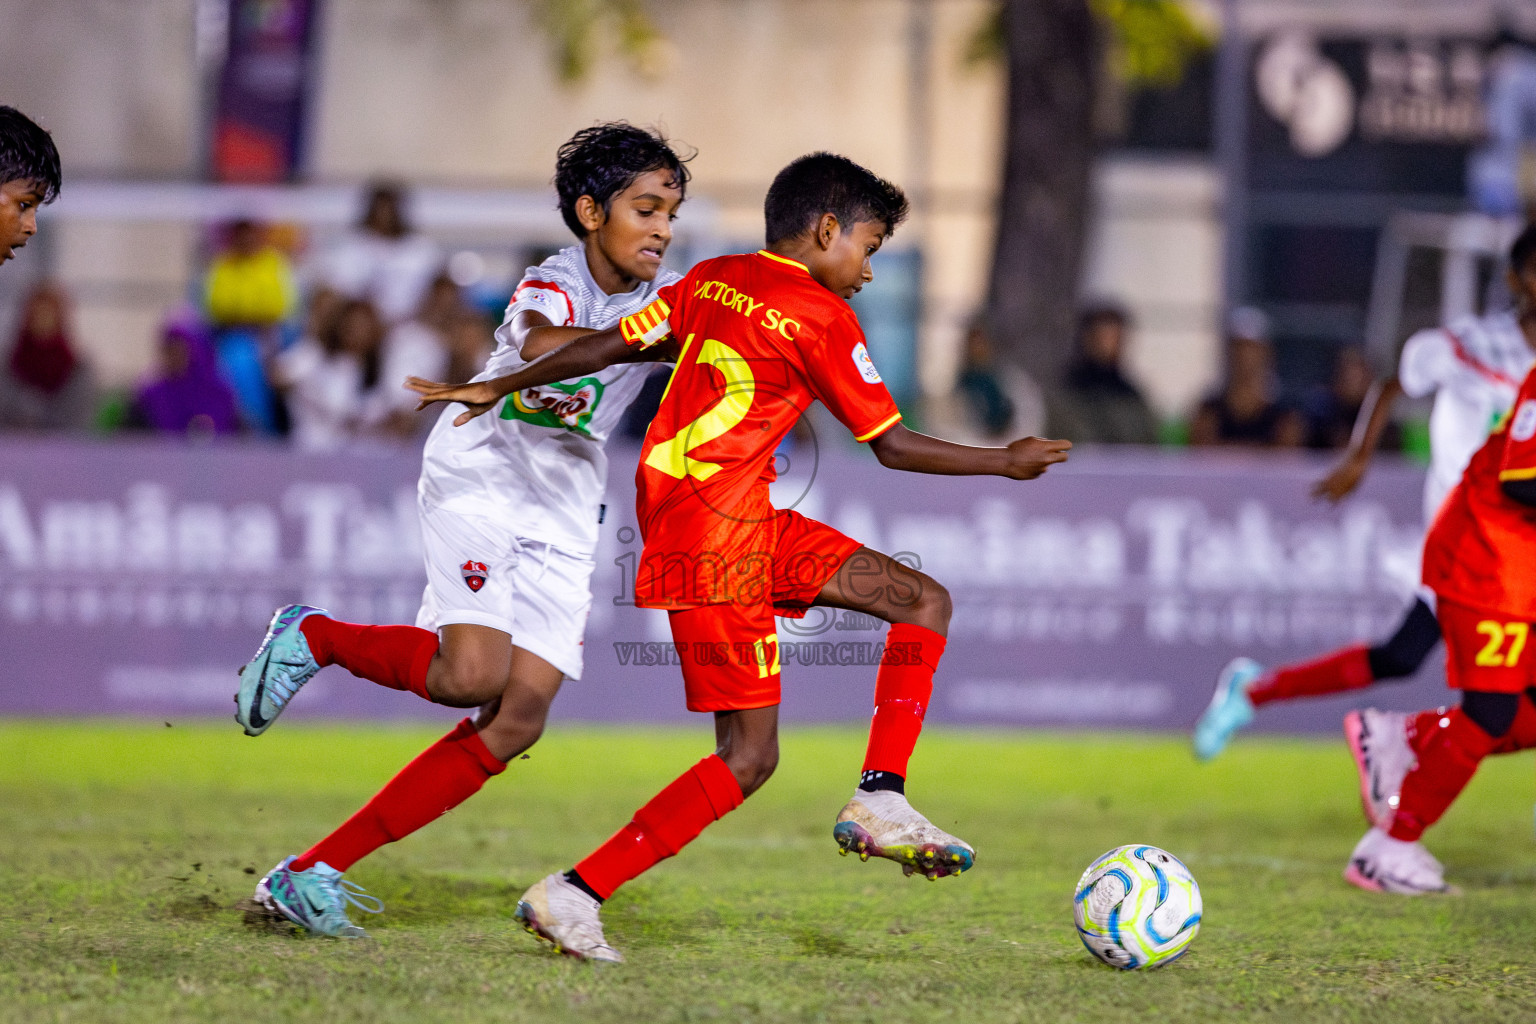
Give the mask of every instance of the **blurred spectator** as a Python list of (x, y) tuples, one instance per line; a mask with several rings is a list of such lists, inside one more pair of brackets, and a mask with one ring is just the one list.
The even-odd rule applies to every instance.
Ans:
[(1049, 436), (1069, 439), (1075, 442), (1154, 444), (1158, 438), (1157, 421), (1139, 389), (1123, 375), (1121, 364), (1130, 325), (1129, 313), (1116, 305), (1106, 304), (1087, 307), (1079, 316), (1076, 339), (1077, 354), (1068, 369), (1062, 389), (1050, 400)]
[[(1348, 447), (1359, 414), (1374, 381), (1374, 375), (1362, 349), (1356, 346), (1345, 346), (1338, 349), (1329, 385), (1316, 389), (1308, 395), (1304, 408), (1308, 429), (1307, 446), (1316, 449), (1332, 449)], [(1397, 429), (1395, 425), (1389, 425), (1382, 443), (1383, 447), (1394, 448), (1398, 446)]]
[(1046, 407), (1043, 394), (1032, 378), (1020, 368), (1005, 364), (994, 358), (994, 332), (983, 314), (977, 314), (965, 326), (955, 387), (948, 393), (929, 396), (923, 401), (921, 410), (922, 422), (926, 430), (944, 439), (966, 444), (995, 444), (1000, 439), (1045, 433)]
[(986, 436), (997, 437), (1006, 431), (1013, 417), (1014, 408), (993, 362), (990, 338), (983, 323), (978, 319), (971, 323), (965, 336), (963, 360), (956, 384), (956, 390), (965, 401), (976, 424)]
[(379, 384), (384, 326), (372, 304), (365, 300), (336, 298), (322, 292), (311, 310), (311, 331), (294, 346), (280, 354), (276, 362), (275, 382), (285, 392), (292, 422), (292, 438), (302, 447), (321, 450), (341, 447), (355, 435), (365, 395)]
[(407, 371), (432, 380), (440, 379), (447, 367), (451, 332), (456, 322), (466, 311), (459, 287), (447, 275), (439, 275), (432, 281), (421, 306), (412, 317), (396, 325), (389, 330), (385, 345), (390, 360), (406, 366), (421, 367)]
[(316, 283), (351, 298), (371, 300), (381, 317), (390, 325), (415, 315), (443, 261), (439, 249), (431, 240), (413, 231), (404, 215), (405, 195), (399, 186), (379, 182), (370, 188), (362, 221), (321, 258), (316, 269)]
[(76, 353), (70, 335), (66, 297), (55, 285), (45, 282), (36, 286), (24, 300), (15, 341), (0, 377), (0, 427), (46, 430), (89, 427), (95, 400), (95, 389), (89, 369)]
[(1306, 423), (1300, 415), (1277, 402), (1272, 350), (1269, 342), (1267, 317), (1256, 309), (1246, 307), (1233, 311), (1228, 332), (1227, 379), (1219, 391), (1201, 404), (1191, 424), (1190, 443), (1196, 445), (1224, 445), (1274, 447), (1295, 447), (1302, 444), (1306, 436)]
[(408, 436), (430, 425), (438, 409), (419, 414), (414, 410), (419, 397), (404, 388), (403, 382), (410, 375), (432, 380), (443, 380), (450, 366), (450, 350), (456, 325), (467, 313), (459, 286), (448, 275), (438, 275), (432, 282), (416, 315), (390, 329), (384, 342), (380, 389), (375, 401), (375, 414), (383, 417), (379, 424), (388, 432), (401, 436)]
[[(418, 430), (425, 417), (413, 411), (417, 398), (401, 386), (408, 371), (403, 362), (392, 361), (386, 351), (386, 327), (372, 304), (364, 300), (343, 300), (336, 310), (317, 319), (314, 332), (277, 357), (277, 384), (286, 390), (293, 426), (292, 437), (302, 447), (313, 450), (334, 450), (360, 438), (407, 438)], [(447, 359), (439, 351), (437, 367), (440, 372)]]
[(284, 253), (268, 242), (265, 228), (249, 220), (238, 220), (228, 227), (225, 247), (212, 260), (204, 282), (204, 298), (210, 322), (219, 329), (247, 327), (258, 329), (273, 328), (285, 320), (293, 310), (296, 294), (291, 263)]
[(442, 379), (448, 383), (463, 383), (471, 380), (484, 369), (493, 349), (494, 326), (484, 317), (472, 310), (466, 309), (455, 318), (448, 332), (448, 362)]
[(127, 417), (126, 426), (162, 433), (188, 433), (197, 435), (232, 434), (238, 431), (240, 424), (233, 392), (219, 374), (211, 341), (202, 325), (188, 312), (168, 322), (162, 334), (158, 375), (143, 385), (136, 395)]
[(286, 416), (270, 383), (268, 368), (281, 343), (278, 329), (294, 310), (296, 292), (292, 268), (286, 254), (268, 242), (266, 228), (246, 219), (229, 226), (225, 248), (214, 258), (205, 277), (203, 292), (208, 317), (214, 327), (219, 369), (235, 391), (244, 422), (265, 433), (279, 433), (286, 425)]

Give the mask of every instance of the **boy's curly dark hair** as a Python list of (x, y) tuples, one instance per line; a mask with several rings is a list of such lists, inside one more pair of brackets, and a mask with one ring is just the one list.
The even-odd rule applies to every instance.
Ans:
[(52, 201), (58, 196), (61, 185), (61, 170), (59, 153), (49, 133), (14, 107), (0, 105), (0, 184), (11, 182), (28, 182), (40, 191), (43, 205)]
[(812, 229), (823, 214), (832, 213), (845, 228), (859, 221), (882, 222), (885, 226), (885, 235), (889, 236), (909, 213), (908, 199), (900, 188), (847, 158), (827, 152), (816, 152), (795, 160), (778, 173), (768, 191), (764, 206), (766, 239), (769, 246)]
[(628, 188), (640, 175), (650, 171), (663, 170), (670, 172), (674, 183), (685, 196), (690, 175), (685, 163), (693, 156), (680, 157), (659, 130), (642, 128), (623, 121), (595, 125), (578, 131), (558, 149), (554, 182), (559, 198), (559, 207), (563, 220), (579, 239), (587, 235), (575, 212), (576, 201), (583, 195), (590, 196), (606, 213), (613, 197)]

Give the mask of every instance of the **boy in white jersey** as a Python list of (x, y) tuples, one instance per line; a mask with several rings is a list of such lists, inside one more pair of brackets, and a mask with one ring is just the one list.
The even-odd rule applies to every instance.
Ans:
[[(481, 416), (470, 428), (454, 429), (446, 411), (426, 443), (418, 495), (428, 581), (416, 626), (368, 626), (339, 622), (320, 609), (298, 604), (279, 609), (254, 659), (242, 669), (236, 719), (253, 737), (265, 731), (301, 686), (324, 665), (339, 664), (365, 679), (448, 706), (481, 708), (403, 769), (351, 819), (304, 854), (283, 859), (257, 886), (256, 900), (317, 935), (363, 935), (345, 914), (347, 901), (373, 912), (383, 908), (340, 875), (369, 852), (413, 832), (465, 800), (537, 740), (563, 677), (579, 679), (606, 466), (604, 444), (650, 372), (646, 364), (624, 364), (582, 378), (511, 394), (494, 415)], [(527, 271), (496, 334), (497, 346), (479, 380), (500, 376), (583, 333), (608, 327), (653, 302), (658, 288), (679, 279), (660, 265), (690, 175), (661, 135), (620, 122), (583, 129), (559, 149), (555, 180), (563, 219), (581, 241)]]
[[(1515, 307), (1481, 317), (1463, 317), (1444, 327), (1416, 332), (1403, 346), (1397, 375), (1378, 383), (1362, 407), (1351, 444), (1340, 463), (1314, 488), (1313, 494), (1337, 502), (1357, 488), (1376, 449), (1397, 396), (1434, 397), (1430, 420), (1431, 462), (1425, 484), (1423, 507), (1427, 526), (1495, 425), (1509, 408), (1536, 357), (1536, 226), (1527, 226), (1510, 248), (1508, 282)], [(1275, 701), (1340, 692), (1413, 675), (1442, 638), (1430, 592), (1423, 587), (1392, 638), (1377, 646), (1353, 645), (1311, 661), (1267, 671), (1249, 658), (1237, 658), (1222, 669), (1212, 701), (1195, 728), (1194, 751), (1202, 761), (1218, 755), (1236, 731), (1253, 721), (1255, 707)], [(1403, 714), (1368, 709), (1345, 716), (1345, 732), (1361, 774), (1362, 795), (1368, 808), (1386, 806), (1413, 760)]]

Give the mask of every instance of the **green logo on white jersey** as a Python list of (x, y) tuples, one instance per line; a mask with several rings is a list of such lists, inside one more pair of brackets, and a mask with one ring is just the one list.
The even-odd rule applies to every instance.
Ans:
[(539, 426), (558, 429), (566, 429), (591, 438), (588, 426), (604, 391), (604, 384), (594, 376), (573, 382), (564, 382), (526, 389), (508, 396), (501, 410), (501, 418), (521, 420)]

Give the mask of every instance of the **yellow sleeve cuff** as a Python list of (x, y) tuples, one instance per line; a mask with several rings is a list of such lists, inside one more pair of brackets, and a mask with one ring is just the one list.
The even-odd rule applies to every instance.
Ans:
[(856, 435), (856, 441), (863, 443), (873, 439), (888, 430), (902, 419), (902, 415), (898, 412), (874, 428), (861, 435)]

